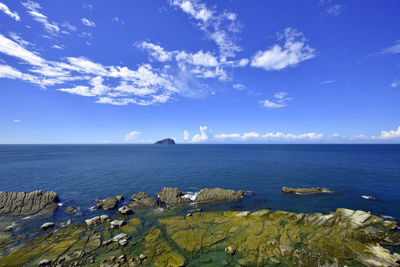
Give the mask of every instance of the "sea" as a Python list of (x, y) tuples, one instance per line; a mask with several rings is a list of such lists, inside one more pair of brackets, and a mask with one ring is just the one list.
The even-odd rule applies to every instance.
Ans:
[[(65, 214), (64, 209), (71, 205), (79, 207), (80, 215), (73, 218), (74, 223), (106, 212), (95, 209), (96, 200), (123, 194), (127, 205), (131, 195), (143, 191), (155, 197), (162, 187), (177, 187), (182, 191), (194, 194), (204, 188), (212, 188), (216, 187), (246, 191), (245, 197), (241, 201), (226, 203), (219, 203), (203, 206), (203, 210), (247, 210), (251, 211), (263, 209), (310, 213), (316, 212), (327, 213), (334, 211), (338, 208), (346, 208), (364, 210), (383, 217), (400, 220), (400, 145), (233, 145), (212, 144), (197, 145), (193, 144), (161, 145), (0, 145), (0, 191), (27, 191), (40, 190), (57, 192), (60, 199), (59, 207), (52, 218), (23, 218), (35, 227), (44, 221), (65, 221), (70, 215)], [(299, 195), (282, 193), (281, 186), (296, 187), (327, 187), (335, 192), (313, 195)], [(374, 196), (376, 200), (365, 199), (361, 196)], [(111, 215), (116, 211), (106, 211)], [(17, 219), (11, 217), (10, 223)]]

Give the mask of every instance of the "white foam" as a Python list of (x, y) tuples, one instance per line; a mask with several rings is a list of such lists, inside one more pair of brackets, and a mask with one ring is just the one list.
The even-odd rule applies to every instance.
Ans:
[(195, 201), (196, 198), (198, 194), (198, 192), (192, 193), (194, 192), (186, 192), (186, 194), (181, 197), (183, 198), (187, 198), (193, 201)]
[(163, 212), (164, 210), (164, 208), (158, 208), (154, 209), (154, 212)]
[(93, 206), (88, 209), (90, 211), (95, 211), (96, 210), (96, 206)]
[(24, 220), (32, 218), (30, 217), (32, 216), (29, 216), (22, 218)]
[(11, 222), (13, 223), (5, 228), (7, 229), (11, 229), (15, 227), (13, 226), (16, 226), (16, 223), (15, 222)]
[(390, 220), (395, 220), (395, 218), (391, 216), (387, 215), (381, 215), (382, 218)]
[(61, 206), (63, 206), (63, 203), (58, 203), (59, 208)]
[(361, 197), (365, 199), (372, 200), (374, 199), (370, 197), (372, 196), (370, 196), (362, 195)]

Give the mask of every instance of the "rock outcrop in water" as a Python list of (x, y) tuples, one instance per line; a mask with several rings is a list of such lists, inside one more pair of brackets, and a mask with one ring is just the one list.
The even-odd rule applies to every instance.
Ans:
[(242, 198), (245, 192), (241, 190), (237, 191), (226, 189), (216, 188), (210, 189), (206, 188), (199, 191), (194, 201), (198, 203), (211, 202), (219, 201), (232, 200), (236, 200)]
[(59, 200), (58, 196), (56, 192), (49, 191), (44, 193), (39, 190), (28, 193), (24, 192), (0, 192), (0, 215), (11, 216), (23, 216), (42, 215), (46, 216), (51, 214), (57, 209), (58, 205), (57, 203)]
[(319, 213), (309, 214), (264, 210), (253, 212), (217, 212), (195, 213), (191, 216), (160, 217), (156, 223), (143, 223), (137, 218), (132, 218), (123, 225), (110, 230), (111, 222), (103, 221), (88, 227), (82, 224), (61, 228), (54, 232), (45, 232), (31, 240), (26, 241), (10, 251), (5, 250), (21, 240), (15, 237), (10, 236), (7, 241), (0, 242), (0, 251), (6, 251), (0, 258), (0, 266), (36, 266), (44, 259), (50, 261), (52, 266), (139, 266), (237, 266), (400, 266), (400, 255), (392, 252), (387, 248), (400, 247), (400, 232), (396, 230), (397, 222), (382, 219), (367, 212), (344, 209), (337, 209), (336, 211), (326, 215)]
[(110, 197), (99, 201), (97, 204), (97, 208), (105, 210), (110, 210), (116, 208), (118, 204), (122, 199), (123, 201), (123, 196), (121, 195), (119, 195), (115, 197)]
[(286, 186), (282, 187), (282, 191), (286, 193), (291, 193), (303, 195), (313, 194), (326, 193), (332, 193), (334, 192), (327, 188), (314, 187), (316, 188), (295, 188), (285, 187)]
[(157, 195), (160, 200), (168, 206), (171, 206), (184, 205), (188, 204), (192, 201), (188, 198), (184, 198), (182, 197), (186, 194), (177, 188), (169, 187), (164, 187)]
[(158, 202), (155, 198), (149, 196), (147, 193), (143, 192), (139, 192), (138, 194), (135, 194), (131, 196), (131, 201), (128, 206), (131, 209), (135, 210), (140, 209), (153, 208), (159, 208), (160, 206)]
[(175, 144), (175, 141), (173, 139), (168, 138), (155, 142), (155, 144)]

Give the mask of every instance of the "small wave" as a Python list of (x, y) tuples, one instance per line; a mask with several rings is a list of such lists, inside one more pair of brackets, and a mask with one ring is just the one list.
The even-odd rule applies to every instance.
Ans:
[(90, 211), (95, 211), (96, 210), (96, 206), (93, 206), (88, 209)]
[(154, 209), (154, 212), (163, 212), (164, 210), (164, 208), (158, 208)]
[(382, 218), (390, 220), (395, 220), (395, 218), (391, 216), (387, 215), (381, 215)]
[(60, 207), (63, 206), (63, 203), (58, 203), (59, 208)]
[(11, 222), (13, 223), (5, 228), (6, 229), (10, 229), (14, 228), (14, 226), (18, 225), (14, 222)]
[(25, 220), (29, 219), (33, 216), (28, 216), (21, 219)]
[(371, 196), (363, 195), (360, 197), (366, 199), (371, 200), (375, 200), (375, 198)]
[(186, 194), (181, 197), (183, 198), (187, 198), (193, 201), (195, 200), (198, 194), (198, 192), (192, 193), (194, 192), (186, 192)]

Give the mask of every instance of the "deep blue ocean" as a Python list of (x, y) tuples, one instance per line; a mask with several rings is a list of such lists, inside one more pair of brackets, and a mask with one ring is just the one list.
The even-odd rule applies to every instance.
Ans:
[[(241, 201), (227, 204), (222, 208), (245, 210), (269, 209), (302, 212), (320, 212), (327, 213), (341, 207), (369, 211), (378, 215), (388, 215), (400, 220), (400, 145), (0, 145), (0, 191), (30, 191), (38, 189), (57, 191), (63, 206), (57, 211), (60, 215), (67, 205), (78, 205), (86, 217), (91, 215), (90, 207), (96, 205), (94, 200), (122, 194), (127, 198), (140, 191), (144, 191), (154, 196), (165, 186), (179, 187), (183, 191), (196, 192), (203, 188), (218, 187), (237, 190), (241, 189), (252, 192)], [(328, 187), (337, 193), (327, 194), (302, 196), (282, 193), (281, 186), (300, 187)], [(378, 200), (365, 200), (360, 195), (373, 195)], [(214, 205), (208, 209), (218, 209), (222, 206)]]

